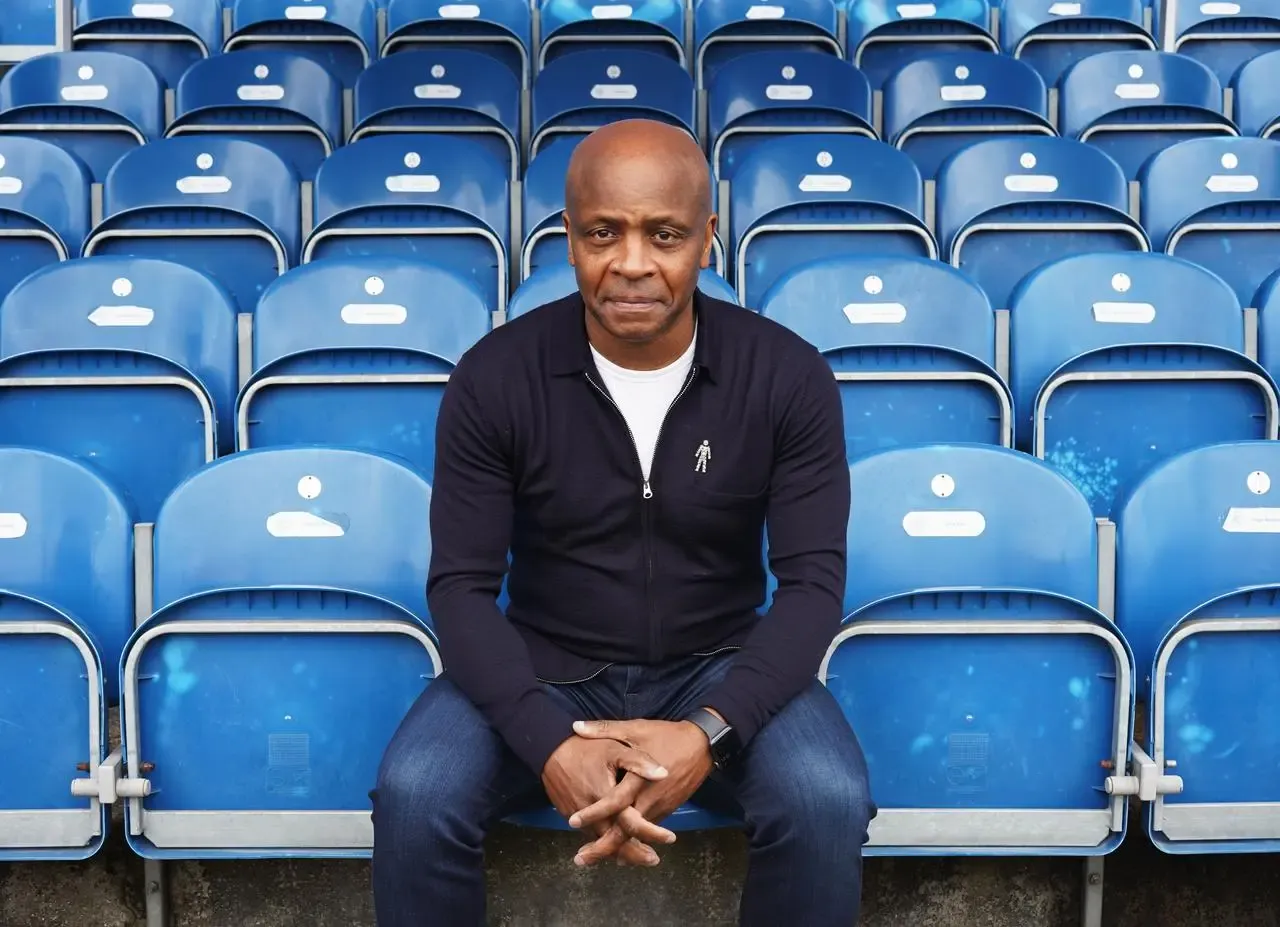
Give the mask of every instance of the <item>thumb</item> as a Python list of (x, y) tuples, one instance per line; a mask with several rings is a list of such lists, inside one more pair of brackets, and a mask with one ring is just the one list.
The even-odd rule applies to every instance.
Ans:
[(576, 734), (583, 737), (594, 739), (612, 739), (626, 742), (630, 733), (631, 723), (624, 721), (615, 721), (600, 720), (596, 721), (574, 721), (573, 728)]

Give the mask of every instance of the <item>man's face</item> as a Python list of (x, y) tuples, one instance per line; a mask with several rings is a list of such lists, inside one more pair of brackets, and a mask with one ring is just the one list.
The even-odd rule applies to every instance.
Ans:
[(691, 302), (701, 268), (708, 266), (716, 221), (706, 201), (706, 186), (690, 185), (688, 166), (683, 161), (639, 154), (612, 160), (585, 172), (565, 216), (571, 261), (588, 311), (603, 330), (618, 340), (633, 343), (646, 343), (668, 332)]

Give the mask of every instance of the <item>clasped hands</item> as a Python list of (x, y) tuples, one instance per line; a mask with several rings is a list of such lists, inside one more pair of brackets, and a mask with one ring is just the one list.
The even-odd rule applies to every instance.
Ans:
[(596, 834), (596, 839), (580, 848), (574, 858), (578, 866), (589, 866), (613, 857), (621, 865), (656, 866), (660, 859), (650, 845), (674, 843), (676, 834), (656, 824), (687, 801), (709, 776), (713, 766), (708, 740), (702, 730), (690, 721), (576, 721), (575, 734), (560, 745), (545, 764), (541, 779), (551, 802), (575, 829)]

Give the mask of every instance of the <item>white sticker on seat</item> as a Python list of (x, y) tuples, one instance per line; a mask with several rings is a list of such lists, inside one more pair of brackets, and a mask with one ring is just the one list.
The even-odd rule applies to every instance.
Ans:
[(0, 195), (15, 195), (21, 192), (23, 188), (23, 182), (19, 177), (0, 177)]
[(745, 18), (751, 20), (771, 20), (784, 18), (786, 14), (784, 7), (777, 5), (753, 5), (746, 10)]
[(173, 6), (167, 3), (135, 3), (131, 9), (131, 15), (136, 18), (169, 19), (173, 17), (175, 12)]
[(326, 18), (328, 10), (323, 6), (290, 6), (285, 8), (285, 18), (291, 20), (322, 20)]
[(984, 100), (986, 96), (986, 87), (981, 85), (945, 85), (940, 88), (940, 97), (945, 102), (974, 102)]
[(340, 315), (344, 323), (351, 325), (395, 325), (404, 324), (407, 319), (407, 308), (397, 304), (349, 304), (342, 307)]
[(1239, 3), (1231, 2), (1223, 2), (1223, 0), (1209, 0), (1209, 2), (1202, 3), (1199, 8), (1200, 12), (1205, 15), (1220, 16), (1228, 16), (1237, 15), (1242, 12), (1242, 8)]
[(267, 530), (273, 537), (284, 538), (308, 538), (341, 537), (346, 533), (342, 527), (310, 512), (296, 511), (275, 512), (266, 519)]
[(186, 195), (215, 194), (226, 194), (232, 189), (232, 182), (230, 178), (223, 176), (187, 176), (179, 179), (176, 183), (177, 190)]
[(387, 177), (385, 184), (388, 191), (394, 193), (436, 193), (442, 188), (439, 178), (434, 175), (392, 175)]
[(633, 7), (628, 4), (602, 4), (591, 7), (591, 15), (593, 19), (605, 20), (628, 19), (633, 15)]
[(471, 19), (478, 18), (481, 14), (481, 10), (479, 6), (474, 4), (446, 4), (439, 8), (438, 13), (441, 18), (448, 19)]
[(284, 97), (285, 91), (282, 85), (243, 85), (237, 88), (237, 95), (240, 100), (256, 102), (261, 101), (281, 101)]
[(847, 176), (835, 174), (809, 174), (803, 176), (799, 184), (799, 189), (804, 192), (823, 192), (830, 193), (851, 191), (853, 181)]
[(1156, 310), (1153, 304), (1142, 302), (1108, 301), (1099, 301), (1092, 304), (1092, 313), (1095, 321), (1101, 323), (1126, 324), (1149, 324), (1155, 321), (1156, 315)]
[(913, 537), (978, 537), (985, 531), (985, 517), (978, 511), (955, 510), (957, 511), (913, 511), (906, 514), (902, 522), (905, 533)]
[(16, 539), (24, 536), (27, 532), (28, 522), (21, 513), (6, 513), (0, 512), (0, 540)]
[(905, 305), (895, 302), (866, 303), (850, 303), (843, 308), (843, 313), (851, 324), (900, 324), (906, 320), (907, 312)]
[(600, 100), (634, 100), (638, 94), (638, 88), (632, 84), (595, 84), (591, 90), (592, 98)]
[(1024, 174), (1026, 175), (1007, 175), (1004, 179), (1004, 186), (1009, 192), (1020, 193), (1054, 193), (1059, 187), (1059, 179), (1052, 175)]
[(1233, 507), (1229, 509), (1223, 525), (1223, 530), (1232, 533), (1280, 533), (1280, 507)]
[(1078, 16), (1082, 14), (1083, 8), (1081, 2), (1054, 2), (1048, 9), (1049, 15), (1058, 16)]
[(937, 6), (933, 3), (907, 3), (896, 6), (896, 11), (899, 17), (905, 19), (926, 18), (935, 16), (937, 13)]
[(808, 85), (773, 84), (766, 87), (766, 97), (771, 100), (784, 101), (803, 101), (811, 99), (813, 95), (813, 88)]
[(99, 84), (87, 85), (83, 84), (67, 86), (60, 89), (60, 95), (63, 100), (69, 102), (94, 102), (108, 99), (110, 90), (104, 85)]
[(100, 327), (145, 327), (151, 324), (155, 316), (154, 310), (146, 307), (122, 305), (120, 306), (99, 306), (88, 316), (88, 320), (94, 325)]
[(1258, 177), (1251, 175), (1211, 175), (1205, 185), (1207, 190), (1214, 193), (1249, 193), (1256, 192), (1259, 187)]
[(414, 94), (416, 98), (427, 100), (452, 100), (460, 98), (462, 94), (462, 88), (456, 85), (432, 83), (414, 86)]
[(1118, 84), (1115, 88), (1114, 93), (1117, 98), (1125, 100), (1149, 100), (1159, 98), (1161, 91), (1160, 84), (1146, 82), (1144, 83), (1126, 83)]

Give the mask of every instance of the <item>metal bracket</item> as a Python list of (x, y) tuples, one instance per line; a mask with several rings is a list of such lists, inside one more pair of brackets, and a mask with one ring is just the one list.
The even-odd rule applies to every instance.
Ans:
[(1132, 755), (1129, 768), (1137, 775), (1109, 776), (1103, 785), (1108, 795), (1136, 795), (1142, 802), (1153, 802), (1159, 796), (1183, 792), (1183, 779), (1176, 775), (1164, 775), (1158, 765), (1136, 742), (1132, 742), (1130, 748)]
[(94, 777), (76, 779), (71, 782), (71, 793), (78, 797), (96, 798), (101, 804), (113, 804), (117, 798), (142, 798), (151, 794), (151, 784), (149, 780), (122, 777), (122, 748), (117, 747), (97, 769)]

